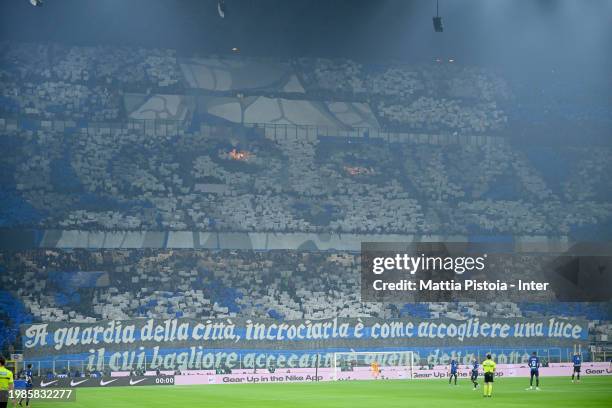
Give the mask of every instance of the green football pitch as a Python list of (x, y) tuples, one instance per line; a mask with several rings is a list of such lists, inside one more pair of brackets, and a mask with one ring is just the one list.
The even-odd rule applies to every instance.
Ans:
[(521, 378), (496, 379), (492, 399), (483, 398), (481, 390), (473, 391), (469, 380), (458, 381), (459, 386), (449, 386), (445, 380), (398, 380), (273, 384), (254, 384), (150, 387), (84, 388), (77, 390), (76, 401), (67, 403), (53, 402), (36, 402), (33, 407), (58, 407), (87, 408), (184, 407), (255, 408), (260, 407), (323, 408), (328, 407), (351, 408), (434, 407), (471, 408), (480, 406), (503, 407), (555, 408), (560, 407), (585, 408), (593, 407), (612, 408), (612, 377), (588, 377), (579, 384), (572, 384), (568, 377), (543, 378), (541, 391), (525, 391), (529, 379)]

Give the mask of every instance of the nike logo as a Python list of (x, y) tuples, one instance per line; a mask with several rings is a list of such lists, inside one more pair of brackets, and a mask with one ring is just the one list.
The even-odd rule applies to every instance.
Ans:
[(134, 380), (130, 379), (129, 383), (130, 385), (134, 385), (146, 380), (146, 378), (138, 380)]
[(100, 386), (105, 386), (115, 381), (117, 381), (117, 379), (113, 379), (108, 381), (101, 380), (100, 382)]
[(41, 387), (45, 387), (55, 383), (59, 380), (56, 380), (45, 383), (43, 379), (40, 384)]
[(78, 386), (79, 385), (89, 380), (87, 379), (79, 381), (77, 381), (71, 380), (70, 385), (72, 387)]

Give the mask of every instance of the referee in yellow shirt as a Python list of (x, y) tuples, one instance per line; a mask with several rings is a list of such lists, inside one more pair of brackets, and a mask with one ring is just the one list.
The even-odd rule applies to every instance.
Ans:
[(9, 369), (5, 367), (6, 361), (3, 357), (0, 356), (0, 408), (6, 408), (8, 403), (9, 391), (13, 389), (14, 382), (13, 377), (13, 373)]
[(494, 379), (495, 374), (496, 364), (492, 359), (491, 354), (487, 354), (486, 359), (482, 364), (484, 372), (484, 378), (483, 397), (492, 397), (492, 391)]

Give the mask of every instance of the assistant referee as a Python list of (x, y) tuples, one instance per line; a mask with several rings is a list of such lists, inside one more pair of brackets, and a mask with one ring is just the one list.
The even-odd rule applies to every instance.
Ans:
[(492, 392), (495, 373), (496, 367), (496, 363), (492, 359), (491, 354), (487, 354), (486, 359), (482, 364), (483, 369), (484, 373), (484, 384), (483, 397), (492, 397)]
[(6, 361), (3, 357), (0, 356), (0, 408), (6, 408), (8, 403), (9, 394), (9, 390), (12, 390), (14, 385), (13, 374), (9, 369), (5, 367)]

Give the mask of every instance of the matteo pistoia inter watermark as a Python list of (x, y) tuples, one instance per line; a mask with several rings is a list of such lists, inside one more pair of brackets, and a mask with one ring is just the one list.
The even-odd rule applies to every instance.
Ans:
[(542, 251), (538, 248), (522, 248), (519, 253), (514, 246), (494, 244), (422, 242), (416, 243), (386, 243), (364, 242), (361, 248), (361, 301), (402, 302), (495, 301), (503, 300), (540, 302), (555, 301), (606, 301), (612, 299), (611, 261), (611, 248), (599, 245), (572, 246), (561, 252)]

